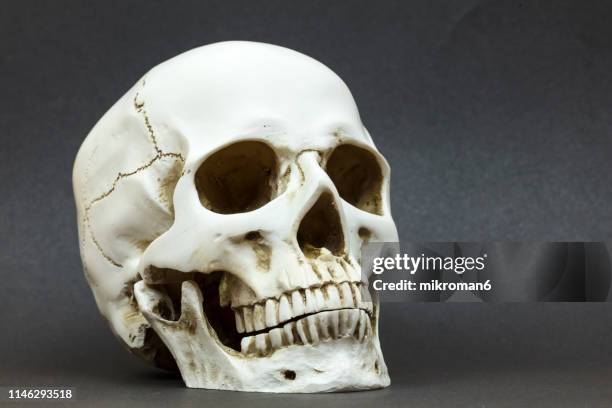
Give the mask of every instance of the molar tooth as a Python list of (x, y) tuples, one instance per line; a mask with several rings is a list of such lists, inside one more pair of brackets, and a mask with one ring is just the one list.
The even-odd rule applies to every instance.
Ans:
[(301, 340), (303, 345), (304, 344), (309, 344), (309, 340), (307, 336), (308, 325), (306, 321), (306, 319), (301, 319), (296, 322), (296, 326), (299, 337)]
[(246, 332), (250, 332), (254, 331), (253, 316), (253, 311), (252, 307), (248, 306), (243, 307), (244, 324), (245, 330)]
[(348, 282), (344, 282), (340, 285), (341, 301), (342, 307), (345, 307), (350, 308), (354, 307), (353, 299), (353, 295), (350, 286)]
[(338, 288), (333, 284), (330, 284), (325, 287), (328, 296), (327, 301), (327, 308), (332, 309), (340, 308), (340, 300)]
[(287, 297), (286, 295), (282, 295), (280, 298), (279, 307), (279, 319), (281, 322), (292, 319), (292, 310)]
[(236, 329), (238, 333), (243, 333), (245, 330), (243, 318), (240, 309), (236, 309), (235, 311), (234, 309), (235, 317)]
[(296, 290), (292, 292), (292, 298), (293, 316), (300, 316), (304, 314), (305, 310), (304, 299), (303, 301), (302, 295), (300, 290)]
[(241, 343), (241, 353), (245, 355), (249, 354), (254, 352), (254, 337), (252, 336), (248, 336), (250, 337), (246, 337), (242, 338)]
[(311, 289), (305, 289), (305, 313), (313, 313), (317, 311), (318, 311), (315, 297)]
[(272, 351), (273, 350), (283, 347), (283, 329), (279, 328), (278, 328), (271, 330), (269, 333), (271, 344)]
[(262, 333), (255, 336), (255, 343), (258, 354), (264, 355), (267, 354), (268, 350), (267, 343), (268, 343), (266, 337), (267, 337), (267, 333)]
[(294, 322), (290, 322), (283, 326), (284, 338), (285, 336), (286, 341), (286, 345), (289, 346), (294, 344), (293, 328)]
[(261, 330), (265, 328), (265, 320), (264, 309), (263, 305), (259, 304), (256, 304), (253, 308), (253, 315), (254, 327), (256, 331)]
[(317, 329), (318, 324), (316, 315), (311, 315), (306, 318), (308, 326), (308, 331), (310, 335), (311, 343), (314, 344), (318, 344), (319, 342), (318, 330)]
[(278, 301), (271, 299), (267, 299), (265, 307), (265, 318), (267, 327), (273, 327), (279, 324), (278, 317)]

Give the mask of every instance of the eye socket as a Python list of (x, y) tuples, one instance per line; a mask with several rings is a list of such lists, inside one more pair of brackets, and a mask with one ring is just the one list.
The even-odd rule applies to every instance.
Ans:
[(375, 214), (382, 215), (382, 202), (381, 195), (383, 179), (381, 166), (374, 154), (366, 149), (350, 144), (346, 144), (336, 147), (327, 161), (326, 170), (331, 179), (334, 183), (341, 197), (352, 205), (364, 211)]
[(195, 183), (201, 204), (210, 210), (222, 214), (231, 214), (252, 211), (266, 204), (273, 198), (275, 191), (278, 163), (274, 152), (266, 143), (255, 141), (245, 141), (235, 143), (220, 150), (213, 154), (204, 161), (195, 174)]

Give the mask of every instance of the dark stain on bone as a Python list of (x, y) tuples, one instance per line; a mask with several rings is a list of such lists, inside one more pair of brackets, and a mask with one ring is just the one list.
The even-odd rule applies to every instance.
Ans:
[(364, 227), (360, 227), (362, 228), (359, 228), (358, 233), (359, 236), (362, 240), (364, 244), (367, 244), (368, 243), (370, 239), (372, 234), (370, 230)]
[(377, 373), (375, 374), (380, 374), (380, 368), (378, 360), (376, 360), (374, 364), (374, 371)]

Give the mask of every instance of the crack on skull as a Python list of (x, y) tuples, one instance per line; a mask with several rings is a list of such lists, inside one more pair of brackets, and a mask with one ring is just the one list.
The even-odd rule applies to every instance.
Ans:
[[(147, 169), (160, 160), (164, 158), (172, 158), (184, 164), (185, 159), (181, 153), (171, 152), (165, 152), (159, 148), (153, 127), (151, 124), (149, 117), (144, 108), (145, 102), (139, 99), (139, 93), (137, 92), (134, 98), (134, 107), (138, 113), (142, 116), (151, 142), (156, 154), (148, 162), (129, 172), (119, 172), (116, 176), (110, 188), (91, 200), (84, 210), (84, 223), (91, 238), (95, 246), (99, 252), (109, 263), (122, 269), (123, 265), (115, 260), (105, 252), (95, 235), (91, 226), (90, 211), (93, 206), (114, 192), (118, 184), (121, 180), (137, 174)], [(169, 182), (165, 179), (162, 183), (162, 188), (166, 188), (165, 184)], [(142, 88), (145, 84), (145, 80), (142, 80)], [(163, 203), (164, 199), (159, 197), (160, 201)]]

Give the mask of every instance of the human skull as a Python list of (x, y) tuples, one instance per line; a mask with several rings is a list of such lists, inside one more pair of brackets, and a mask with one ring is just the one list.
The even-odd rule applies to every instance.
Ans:
[(378, 340), (378, 302), (369, 298), (360, 269), (360, 249), (368, 240), (397, 241), (397, 234), (389, 207), (389, 168), (362, 124), (350, 91), (338, 76), (319, 62), (294, 51), (271, 45), (247, 42), (224, 42), (201, 47), (180, 55), (152, 69), (103, 116), (84, 141), (75, 161), (73, 179), (79, 222), (80, 247), (85, 273), (99, 308), (118, 337), (137, 355), (164, 367), (178, 367), (187, 387), (269, 392), (315, 392), (380, 388), (390, 383)]

